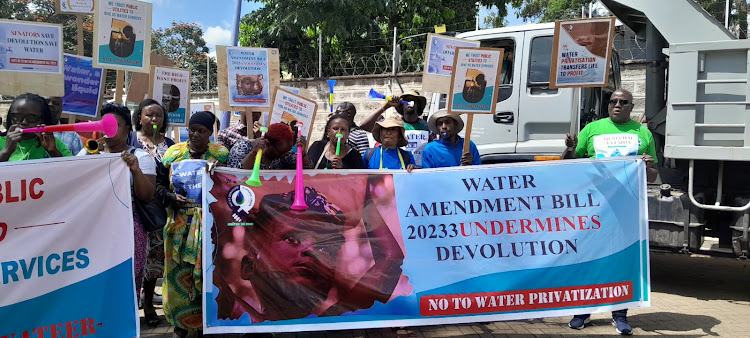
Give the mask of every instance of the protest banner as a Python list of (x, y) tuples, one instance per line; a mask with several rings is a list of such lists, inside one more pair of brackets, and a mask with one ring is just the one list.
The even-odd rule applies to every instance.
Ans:
[(247, 111), (247, 107), (271, 109), (271, 94), (275, 88), (280, 87), (280, 66), (278, 49), (216, 46), (218, 72), (217, 76), (219, 96), (219, 106), (221, 110), (238, 111), (236, 110)]
[(55, 10), (56, 14), (82, 14), (89, 15), (94, 14), (94, 0), (58, 0), (54, 1), (55, 5)]
[(450, 90), (450, 84), (454, 60), (455, 48), (460, 47), (479, 47), (481, 42), (456, 38), (438, 34), (428, 34), (424, 69), (422, 80), (422, 90), (430, 92), (445, 93), (447, 94)]
[(556, 21), (553, 43), (552, 62), (550, 70), (550, 88), (585, 87), (606, 87), (608, 82), (609, 68), (609, 62), (611, 55), (614, 37), (615, 21), (615, 17)]
[(189, 103), (191, 92), (191, 70), (185, 69), (156, 66), (151, 66), (149, 89), (149, 96), (153, 99), (160, 103), (165, 110), (167, 120), (170, 126), (174, 127), (187, 126), (190, 109)]
[[(208, 111), (216, 115), (215, 106), (214, 102), (190, 102), (190, 117), (194, 114), (199, 111)], [(177, 142), (186, 142), (188, 139), (188, 127), (179, 127), (179, 138), (174, 140)], [(213, 134), (209, 137), (211, 142), (215, 142), (215, 137), (218, 132), (218, 128), (216, 124), (214, 124)]]
[(134, 245), (130, 179), (130, 172), (119, 154), (22, 161), (0, 164), (0, 172), (4, 182), (0, 197), (0, 267), (2, 296), (0, 300), (0, 337), (70, 337), (77, 336), (108, 337), (136, 337), (139, 333), (139, 320), (134, 281)]
[(133, 0), (104, 0), (96, 2), (94, 17), (94, 42), (93, 51), (94, 67), (148, 73), (150, 69), (149, 57), (150, 53), (151, 35), (152, 3)]
[(0, 78), (0, 92), (4, 95), (19, 95), (27, 92), (31, 92), (47, 96), (60, 96), (64, 94), (63, 56), (62, 29), (60, 25), (39, 23), (16, 20), (0, 20)]
[(302, 136), (309, 138), (317, 111), (317, 103), (314, 101), (277, 87), (273, 97), (273, 104), (271, 108), (269, 125), (276, 123), (284, 123), (291, 126), (296, 122), (302, 122)]
[(64, 54), (65, 94), (62, 98), (62, 105), (63, 113), (88, 117), (93, 118), (97, 116), (100, 105), (100, 93), (104, 78), (102, 69), (92, 67), (92, 58), (81, 56)]
[(283, 332), (444, 324), (551, 317), (650, 306), (645, 163), (634, 157), (419, 170), (409, 174), (404, 171), (317, 171), (304, 177), (306, 211), (290, 210), (295, 199), (295, 174), (283, 171), (260, 171), (261, 188), (243, 185), (251, 172), (217, 167), (213, 175), (203, 177), (204, 221), (203, 248), (204, 333)]

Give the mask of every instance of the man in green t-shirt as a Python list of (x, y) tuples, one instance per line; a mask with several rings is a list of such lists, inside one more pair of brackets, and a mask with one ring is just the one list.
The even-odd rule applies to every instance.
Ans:
[[(647, 178), (649, 182), (653, 182), (657, 175), (655, 146), (652, 133), (643, 125), (631, 119), (630, 115), (633, 105), (633, 98), (631, 93), (624, 89), (618, 89), (612, 94), (608, 103), (609, 118), (603, 119), (587, 124), (579, 134), (578, 137), (568, 134), (565, 142), (567, 147), (562, 156), (567, 159), (582, 157), (599, 158), (622, 156), (633, 156), (642, 155), (642, 159), (646, 164)], [(627, 320), (627, 309), (612, 312), (613, 323), (618, 333), (625, 335), (632, 335), (632, 329)], [(570, 328), (583, 329), (590, 319), (590, 315), (576, 315), (569, 323)]]

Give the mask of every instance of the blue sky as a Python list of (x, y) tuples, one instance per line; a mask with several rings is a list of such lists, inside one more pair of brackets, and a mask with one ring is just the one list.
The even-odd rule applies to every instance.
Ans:
[[(153, 28), (162, 28), (171, 26), (172, 21), (181, 21), (198, 23), (202, 26), (207, 46), (213, 51), (215, 45), (231, 45), (231, 30), (233, 25), (235, 0), (144, 0), (153, 3), (153, 9), (152, 24)], [(242, 1), (242, 16), (260, 7), (260, 3)], [(525, 24), (522, 20), (516, 19), (513, 8), (508, 8), (509, 15), (506, 19), (511, 26)], [(480, 21), (482, 16), (489, 12), (487, 9), (480, 11)]]

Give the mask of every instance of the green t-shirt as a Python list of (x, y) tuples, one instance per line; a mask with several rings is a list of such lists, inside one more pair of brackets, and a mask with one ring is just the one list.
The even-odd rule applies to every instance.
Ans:
[[(40, 159), (52, 157), (43, 149), (37, 137), (32, 139), (22, 140), (18, 143), (15, 151), (11, 155), (8, 161), (18, 161), (30, 159)], [(73, 156), (69, 149), (59, 138), (55, 138), (57, 149), (61, 152), (63, 156)], [(0, 139), (0, 150), (5, 148), (6, 141), (6, 137), (2, 136)]]
[(420, 119), (417, 122), (413, 123), (404, 122), (404, 124), (405, 130), (429, 130), (427, 123), (424, 120)]
[(587, 124), (578, 136), (578, 143), (576, 149), (577, 154), (581, 157), (592, 157), (599, 158), (623, 156), (634, 156), (643, 154), (647, 154), (653, 157), (655, 162), (658, 160), (655, 152), (655, 146), (652, 133), (644, 126), (636, 121), (632, 121), (622, 124), (615, 124), (608, 118)]

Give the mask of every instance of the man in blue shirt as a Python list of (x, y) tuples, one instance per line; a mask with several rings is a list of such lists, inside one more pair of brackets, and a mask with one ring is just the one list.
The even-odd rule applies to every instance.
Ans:
[(439, 136), (438, 140), (427, 144), (424, 149), (422, 155), (422, 168), (430, 168), (449, 167), (465, 165), (481, 165), (481, 160), (480, 155), (475, 144), (470, 141), (470, 149), (468, 153), (463, 153), (463, 149), (464, 139), (457, 135), (464, 127), (464, 123), (460, 116), (455, 114), (450, 114), (445, 110), (441, 110), (431, 115), (428, 121), (428, 125), (431, 131)]

